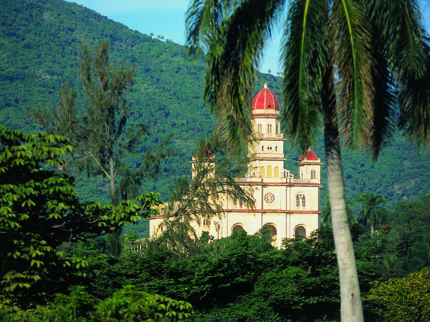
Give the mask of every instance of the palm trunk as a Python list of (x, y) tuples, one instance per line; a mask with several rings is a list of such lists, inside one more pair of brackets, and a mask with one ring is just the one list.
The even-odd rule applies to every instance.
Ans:
[(324, 111), (325, 115), (324, 120), (324, 137), (327, 167), (327, 173), (329, 196), (331, 211), (332, 225), (338, 264), (340, 281), (341, 301), (341, 321), (346, 322), (359, 322), (364, 321), (360, 291), (352, 241), (347, 217), (343, 173), (341, 160), (340, 141), (338, 128), (334, 113), (335, 109), (335, 99), (333, 87), (334, 81), (330, 67), (324, 78), (324, 86), (322, 98)]

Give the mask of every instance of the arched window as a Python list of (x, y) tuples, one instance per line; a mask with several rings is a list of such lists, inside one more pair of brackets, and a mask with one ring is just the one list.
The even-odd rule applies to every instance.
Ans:
[(261, 134), (262, 132), (262, 125), (260, 124), (258, 124), (258, 133)]
[(277, 146), (275, 146), (275, 152), (277, 152), (278, 148), (277, 150)]
[(276, 126), (276, 134), (279, 134), (279, 124), (277, 121)]
[(267, 177), (272, 177), (273, 176), (272, 173), (272, 166), (268, 166), (267, 171)]
[(203, 226), (206, 228), (210, 227), (211, 223), (211, 221), (206, 219), (203, 219)]
[(264, 151), (264, 146), (263, 147), (262, 145), (261, 150)]
[(271, 224), (266, 224), (262, 229), (263, 233), (267, 239), (267, 241), (271, 242), (272, 246), (277, 247), (277, 230), (275, 226)]
[(165, 213), (165, 209), (163, 207), (161, 210), (161, 214), (164, 215)]
[(274, 169), (274, 177), (278, 178), (279, 176), (279, 169), (280, 168), (276, 167)]
[(241, 224), (237, 224), (233, 226), (232, 229), (232, 234), (236, 231), (238, 232), (244, 230), (245, 230), (243, 226)]
[(311, 179), (315, 179), (316, 177), (316, 171), (315, 170), (311, 170)]
[(272, 133), (272, 125), (270, 124), (268, 124), (267, 129), (267, 133)]
[(162, 225), (161, 223), (160, 227), (160, 231), (163, 232), (165, 228), (163, 223)]
[(261, 173), (260, 171), (261, 177), (265, 177), (265, 168), (263, 167), (261, 167)]
[(295, 236), (296, 238), (301, 237), (306, 237), (306, 229), (302, 226), (300, 226), (295, 229)]
[(302, 193), (300, 193), (296, 195), (296, 209), (299, 209), (301, 205), (302, 207), (303, 210), (306, 206), (306, 198), (304, 194)]

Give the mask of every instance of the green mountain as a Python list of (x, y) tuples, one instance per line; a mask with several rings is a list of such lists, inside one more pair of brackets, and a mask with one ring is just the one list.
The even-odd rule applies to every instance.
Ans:
[[(66, 81), (79, 87), (77, 76), (77, 57), (81, 43), (94, 46), (101, 40), (109, 40), (111, 44), (111, 59), (121, 62), (137, 63), (136, 81), (130, 100), (134, 106), (134, 112), (130, 120), (132, 124), (142, 120), (150, 130), (150, 140), (141, 150), (152, 148), (170, 134), (174, 135), (171, 148), (176, 151), (173, 157), (165, 161), (159, 179), (147, 183), (143, 190), (161, 192), (164, 200), (168, 197), (168, 187), (174, 175), (191, 174), (189, 161), (199, 138), (211, 131), (214, 122), (202, 100), (205, 66), (203, 58), (192, 61), (188, 58), (183, 47), (168, 40), (156, 39), (128, 28), (80, 5), (59, 0), (18, 0), (1, 2), (0, 33), (0, 124), (28, 132), (35, 132), (40, 130), (31, 119), (26, 118), (25, 106), (33, 106), (36, 102), (51, 104), (56, 102), (61, 85)], [(397, 133), (391, 145), (387, 147), (378, 163), (373, 163), (365, 155), (347, 151), (343, 155), (347, 199), (354, 200), (362, 193), (372, 192), (384, 195), (390, 202), (391, 209), (401, 200), (417, 200), (426, 194), (430, 194), (430, 186), (427, 182), (430, 172), (429, 156), (411, 147), (401, 135)], [(107, 200), (107, 182), (100, 179), (80, 177), (77, 181), (79, 193), (84, 200)], [(270, 88), (281, 98), (280, 91), (281, 79), (270, 75), (260, 74), (256, 91), (262, 88), (263, 81), (268, 81)], [(300, 156), (296, 150), (286, 147), (286, 168), (296, 173), (296, 162)], [(313, 149), (324, 163), (323, 142), (321, 138)], [(130, 166), (136, 166), (136, 160), (130, 160)], [(327, 189), (322, 189), (322, 199), (327, 193)]]

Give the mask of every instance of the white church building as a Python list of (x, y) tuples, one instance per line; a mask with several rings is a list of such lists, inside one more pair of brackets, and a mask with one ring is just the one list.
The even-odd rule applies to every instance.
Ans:
[[(308, 236), (320, 226), (320, 215), (321, 163), (319, 158), (309, 149), (300, 159), (297, 165), (299, 177), (295, 178), (291, 172), (284, 168), (284, 143), (285, 139), (280, 131), (280, 116), (278, 99), (265, 83), (264, 88), (257, 93), (252, 104), (252, 120), (257, 140), (250, 143), (248, 152), (252, 157), (249, 173), (243, 178), (237, 178), (237, 182), (242, 186), (251, 186), (255, 203), (254, 209), (247, 209), (228, 197), (223, 204), (224, 214), (219, 217), (215, 217), (210, 220), (202, 220), (201, 225), (194, 224), (193, 227), (199, 237), (203, 231), (208, 231), (215, 239), (231, 236), (235, 230), (244, 230), (249, 234), (253, 234), (262, 229), (269, 229), (273, 245), (279, 247), (283, 238), (293, 238), (297, 235), (304, 235)], [(162, 215), (150, 218), (150, 237), (160, 234), (164, 228)]]

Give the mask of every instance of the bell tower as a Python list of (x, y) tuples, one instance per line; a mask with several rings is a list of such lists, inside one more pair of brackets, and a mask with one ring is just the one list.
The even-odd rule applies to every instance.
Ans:
[(280, 121), (279, 102), (276, 96), (268, 87), (267, 83), (264, 83), (264, 88), (258, 92), (253, 101), (252, 106), (252, 115), (253, 129), (257, 140), (249, 143), (249, 153), (253, 160), (253, 166), (249, 177), (259, 177), (263, 180), (271, 180), (271, 178), (285, 178), (284, 161), (284, 140), (283, 135), (280, 130)]
[(299, 161), (298, 165), (299, 175), (299, 179), (315, 183), (320, 183), (321, 175), (321, 166), (322, 164), (320, 160), (310, 148), (309, 148), (307, 152), (303, 154)]

